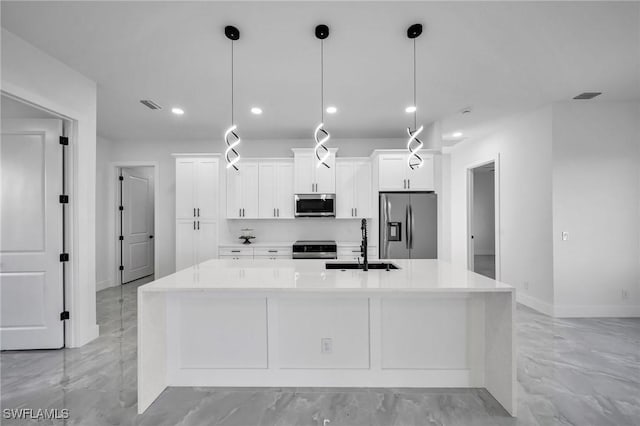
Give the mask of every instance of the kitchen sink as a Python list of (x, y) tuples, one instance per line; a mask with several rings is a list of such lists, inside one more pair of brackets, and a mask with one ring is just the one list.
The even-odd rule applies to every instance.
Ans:
[[(363, 269), (363, 264), (355, 262), (342, 262), (338, 263), (325, 263), (325, 269), (338, 269), (342, 270), (353, 269)], [(368, 267), (373, 270), (374, 269), (392, 270), (399, 269), (399, 267), (392, 263), (388, 262), (369, 262)]]

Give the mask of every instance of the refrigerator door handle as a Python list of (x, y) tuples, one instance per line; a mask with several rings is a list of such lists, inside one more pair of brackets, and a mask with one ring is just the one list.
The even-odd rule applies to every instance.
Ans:
[(410, 206), (409, 204), (409, 220), (408, 225), (410, 226), (409, 235), (409, 249), (413, 249), (413, 238), (414, 218), (411, 204)]
[(383, 196), (382, 199), (383, 203), (382, 210), (382, 216), (381, 221), (384, 225), (383, 231), (381, 236), (382, 240), (381, 248), (380, 248), (383, 259), (388, 257), (388, 247), (389, 243), (388, 238), (388, 229), (389, 225), (388, 221), (389, 213), (388, 209), (389, 207), (388, 201), (386, 196)]
[(407, 205), (405, 209), (405, 234), (406, 232), (405, 245), (408, 250), (410, 248), (409, 243), (410, 236), (410, 232), (409, 211), (409, 205)]

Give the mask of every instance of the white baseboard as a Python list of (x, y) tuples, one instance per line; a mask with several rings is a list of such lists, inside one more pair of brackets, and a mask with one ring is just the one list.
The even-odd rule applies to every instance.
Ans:
[(113, 281), (114, 280), (104, 280), (96, 283), (96, 292), (107, 288), (112, 287), (116, 285)]
[(554, 316), (554, 308), (552, 304), (543, 301), (539, 299), (529, 295), (525, 294), (520, 291), (516, 291), (516, 298), (517, 302), (546, 315), (550, 316)]
[(640, 317), (640, 305), (556, 305), (554, 308), (554, 316), (560, 318), (575, 318), (598, 317)]

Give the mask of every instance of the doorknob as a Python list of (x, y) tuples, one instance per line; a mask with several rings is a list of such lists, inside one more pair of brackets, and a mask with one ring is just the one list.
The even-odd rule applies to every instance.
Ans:
[(152, 235), (150, 235), (149, 238), (152, 239), (155, 237)]

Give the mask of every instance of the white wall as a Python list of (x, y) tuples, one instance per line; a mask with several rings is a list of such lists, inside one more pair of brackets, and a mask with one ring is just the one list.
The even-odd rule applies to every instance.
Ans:
[[(173, 273), (175, 268), (175, 160), (171, 153), (223, 153), (225, 146), (223, 142), (197, 141), (114, 141), (110, 142), (100, 137), (99, 144), (111, 145), (111, 149), (104, 148), (105, 158), (98, 157), (98, 169), (114, 170), (114, 162), (157, 162), (159, 170), (158, 191), (159, 218), (155, 240), (158, 262), (158, 278)], [(360, 241), (360, 235), (358, 220), (313, 220), (313, 227), (308, 226), (311, 220), (285, 220), (281, 221), (261, 220), (221, 220), (220, 227), (220, 243), (238, 242), (239, 228), (250, 227), (256, 229), (257, 236), (262, 241), (292, 241), (305, 238), (327, 238), (339, 241)], [(243, 141), (240, 152), (243, 157), (293, 157), (292, 147), (313, 147), (313, 140), (270, 140), (268, 141)], [(404, 148), (406, 140), (340, 140), (332, 141), (331, 147), (339, 147), (338, 156), (343, 157), (369, 156), (374, 149)], [(108, 235), (114, 235), (115, 212), (107, 209), (105, 217), (100, 216), (100, 226), (104, 226)], [(116, 188), (112, 178), (97, 188), (97, 193), (105, 193), (113, 201)], [(97, 270), (106, 271), (113, 269), (109, 264), (115, 264), (115, 257), (109, 254), (97, 260), (101, 263)], [(115, 253), (115, 241), (108, 239), (107, 253)], [(112, 279), (101, 273), (101, 280)], [(221, 191), (221, 203), (224, 203), (224, 191)]]
[(71, 259), (67, 300), (71, 318), (67, 324), (68, 346), (74, 347), (81, 346), (99, 336), (96, 321), (95, 286), (95, 220), (96, 144), (96, 87), (95, 83), (11, 33), (2, 28), (1, 53), (1, 84), (3, 92), (74, 120), (72, 143), (70, 147), (73, 177), (70, 190), (72, 216), (71, 243)]
[(495, 255), (495, 213), (494, 190), (494, 173), (483, 169), (474, 170), (473, 190), (474, 194), (473, 198), (474, 202), (473, 210), (474, 214), (473, 222), (474, 238), (474, 255)]
[[(638, 204), (640, 197), (640, 103), (612, 103), (595, 101), (558, 103), (553, 105), (553, 228), (555, 309), (558, 316), (609, 316), (640, 315), (640, 238), (640, 212)], [(569, 232), (569, 239), (563, 242), (560, 235), (564, 231)], [(624, 300), (623, 290), (629, 294)]]
[(467, 168), (498, 158), (500, 195), (500, 263), (495, 266), (500, 280), (516, 287), (519, 300), (548, 313), (552, 313), (553, 295), (553, 266), (551, 233), (552, 225), (551, 202), (551, 146), (552, 142), (551, 107), (547, 107), (506, 120), (498, 131), (490, 135), (467, 140), (453, 147), (450, 154), (451, 216), (450, 240), (452, 264), (467, 268)]
[(113, 234), (109, 233), (110, 229), (106, 225), (111, 216), (110, 213), (113, 208), (110, 195), (107, 190), (108, 184), (111, 174), (109, 169), (109, 165), (112, 160), (112, 142), (102, 137), (97, 138), (96, 156), (97, 160), (96, 171), (96, 255), (96, 291), (115, 285), (114, 272), (111, 266), (114, 262), (114, 254), (110, 249), (113, 245)]

